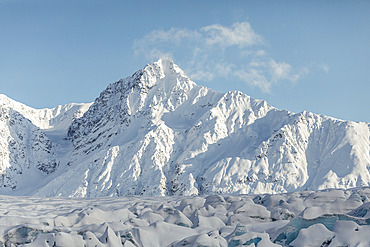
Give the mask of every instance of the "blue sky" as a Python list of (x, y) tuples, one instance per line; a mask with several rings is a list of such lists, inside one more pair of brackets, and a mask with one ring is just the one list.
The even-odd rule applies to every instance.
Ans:
[(309, 111), (348, 120), (370, 122), (370, 1), (188, 1), (107, 1), (5, 0), (0, 0), (0, 92), (16, 100), (36, 108), (52, 107), (72, 102), (92, 102), (108, 84), (125, 77), (162, 56), (169, 56), (197, 83), (222, 92), (239, 90), (255, 98), (265, 99), (273, 106), (295, 112)]

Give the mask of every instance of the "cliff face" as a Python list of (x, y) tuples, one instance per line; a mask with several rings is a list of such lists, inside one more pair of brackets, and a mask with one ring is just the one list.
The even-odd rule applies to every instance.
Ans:
[[(186, 195), (220, 193), (246, 193), (285, 192), (308, 189), (313, 190), (328, 188), (346, 188), (370, 185), (370, 147), (370, 130), (368, 123), (355, 123), (306, 112), (296, 114), (274, 108), (264, 101), (254, 99), (240, 92), (229, 92), (225, 94), (197, 85), (188, 78), (181, 69), (170, 60), (159, 60), (128, 77), (110, 85), (100, 95), (92, 105), (68, 105), (53, 109), (35, 110), (24, 106), (27, 110), (11, 107), (22, 121), (31, 127), (23, 141), (10, 134), (18, 145), (38, 146), (37, 156), (30, 151), (23, 156), (34, 165), (19, 165), (27, 162), (10, 163), (8, 158), (19, 151), (9, 151), (9, 138), (2, 135), (1, 140), (4, 155), (2, 167), (35, 167), (34, 173), (42, 177), (42, 183), (35, 183), (33, 192), (16, 187), (12, 190), (22, 194), (48, 196), (76, 196), (80, 197), (136, 195)], [(0, 128), (10, 129), (9, 120), (4, 120)], [(13, 176), (9, 181), (23, 180), (21, 176), (17, 179)], [(40, 158), (45, 164), (40, 166), (36, 157)], [(11, 191), (7, 186), (0, 191)], [(5, 169), (1, 172), (6, 175), (9, 171)], [(19, 128), (26, 129), (23, 123)]]

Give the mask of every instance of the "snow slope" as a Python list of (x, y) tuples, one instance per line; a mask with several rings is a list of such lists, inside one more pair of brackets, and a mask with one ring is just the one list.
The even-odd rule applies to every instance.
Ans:
[[(105, 196), (150, 195), (196, 195), (220, 193), (273, 193), (366, 186), (370, 185), (370, 123), (358, 123), (340, 120), (308, 112), (294, 113), (274, 108), (264, 101), (254, 99), (240, 92), (220, 93), (193, 83), (172, 60), (164, 59), (149, 65), (130, 76), (109, 85), (91, 105), (67, 105), (48, 110), (36, 110), (29, 108), (20, 109), (17, 102), (8, 108), (15, 109), (35, 126), (55, 148), (49, 151), (60, 165), (44, 176), (43, 185), (35, 184), (32, 192), (17, 187), (12, 190), (7, 187), (0, 189), (0, 193), (15, 193), (23, 195), (88, 197)], [(5, 146), (8, 139), (1, 137)], [(3, 159), (9, 167), (9, 162)]]
[(221, 246), (261, 246), (265, 247), (290, 246), (294, 247), (321, 246), (370, 246), (370, 189), (368, 187), (348, 190), (331, 190), (316, 192), (308, 191), (274, 195), (218, 195), (183, 197), (141, 197), (137, 196), (114, 198), (47, 198), (0, 196), (0, 246), (72, 246), (101, 247), (105, 246), (118, 247), (140, 247)]
[(34, 109), (25, 105), (10, 99), (4, 95), (0, 95), (0, 169), (1, 173), (0, 182), (0, 187), (4, 194), (8, 193), (15, 194), (30, 194), (34, 193), (34, 188), (41, 186), (52, 178), (63, 163), (65, 154), (65, 145), (70, 146), (68, 153), (73, 148), (72, 144), (67, 139), (67, 130), (74, 118), (81, 117), (91, 104), (70, 104), (63, 106), (59, 106), (52, 109)]

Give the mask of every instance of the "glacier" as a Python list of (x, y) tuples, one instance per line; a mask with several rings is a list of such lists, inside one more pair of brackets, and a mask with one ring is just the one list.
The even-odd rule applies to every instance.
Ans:
[(226, 195), (151, 197), (139, 196), (90, 198), (30, 197), (0, 196), (0, 246), (45, 246), (128, 247), (175, 247), (186, 246), (233, 247), (240, 246), (273, 247), (283, 246), (300, 247), (312, 246), (316, 247), (357, 246), (369, 246), (370, 220), (370, 187), (349, 190), (333, 189), (322, 191), (306, 191), (281, 194), (249, 195)]
[(370, 185), (370, 123), (345, 121), (309, 112), (294, 113), (273, 107), (263, 100), (255, 99), (241, 92), (235, 91), (221, 93), (196, 84), (170, 59), (160, 59), (126, 78), (110, 84), (91, 104), (70, 104), (49, 109), (34, 109), (0, 94), (0, 195), (81, 197), (124, 196), (140, 195), (147, 196), (189, 196), (213, 194), (242, 194), (287, 193), (298, 191), (338, 188), (345, 189)]

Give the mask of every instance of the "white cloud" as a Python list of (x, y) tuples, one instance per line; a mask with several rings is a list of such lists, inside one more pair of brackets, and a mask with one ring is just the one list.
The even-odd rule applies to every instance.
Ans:
[(271, 86), (272, 82), (268, 80), (264, 74), (264, 72), (258, 69), (252, 67), (248, 67), (250, 68), (242, 69), (235, 71), (235, 76), (250, 86), (260, 88), (263, 92), (268, 93), (270, 93)]
[(260, 88), (263, 92), (270, 93), (272, 86), (284, 81), (295, 83), (304, 75), (308, 73), (308, 69), (304, 68), (299, 70), (295, 69), (292, 65), (272, 59), (267, 51), (261, 48), (264, 44), (263, 38), (255, 32), (248, 22), (239, 22), (229, 26), (225, 26), (217, 24), (202, 27), (197, 30), (193, 30), (177, 28), (171, 28), (168, 30), (154, 30), (143, 37), (134, 41), (133, 48), (136, 56), (142, 56), (147, 59), (155, 60), (162, 57), (169, 57), (175, 59), (180, 65), (189, 75), (194, 81), (211, 81), (217, 78), (224, 78), (227, 80), (240, 80), (252, 87)]
[(229, 64), (225, 62), (219, 62), (221, 63), (217, 63), (214, 68), (218, 73), (220, 76), (226, 78), (231, 75), (233, 71), (236, 66), (232, 64)]
[(324, 71), (324, 72), (328, 74), (329, 72), (329, 66), (326, 64), (322, 64), (322, 68)]
[(248, 22), (243, 22), (239, 23), (234, 23), (231, 27), (227, 27), (217, 24), (203, 27), (201, 30), (205, 33), (206, 39), (205, 37), (206, 42), (210, 45), (218, 45), (222, 47), (227, 47), (236, 45), (237, 46), (242, 47), (260, 44), (262, 43), (262, 37), (255, 33), (251, 26)]
[(277, 62), (272, 59), (265, 60), (255, 59), (248, 64), (244, 67), (236, 71), (235, 72), (235, 76), (246, 83), (251, 86), (260, 88), (263, 92), (267, 93), (271, 93), (271, 87), (281, 81), (286, 81), (295, 82), (307, 71), (305, 70), (295, 72), (290, 64), (283, 62)]
[(258, 56), (266, 56), (267, 54), (268, 53), (264, 50), (259, 50), (255, 52), (255, 55)]
[(154, 30), (146, 35), (140, 39), (134, 40), (133, 47), (134, 51), (136, 55), (144, 55), (148, 59), (157, 59), (164, 56), (172, 58), (173, 54), (167, 50), (162, 52), (162, 46), (165, 45), (172, 47), (172, 49), (183, 42), (186, 39), (190, 40), (194, 40), (198, 39), (200, 35), (197, 31), (188, 30), (186, 29), (172, 28), (166, 31), (161, 29), (157, 30)]
[(154, 30), (148, 34), (143, 37), (142, 39), (136, 40), (134, 41), (134, 45), (140, 46), (148, 44), (155, 42), (172, 42), (177, 43), (183, 40), (188, 38), (192, 39), (197, 38), (200, 34), (196, 31), (185, 29), (176, 28), (172, 28), (168, 30), (167, 31), (159, 29), (158, 30)]
[(216, 64), (212, 63), (211, 66), (200, 64), (195, 63), (195, 68), (191, 69), (190, 72), (189, 76), (194, 80), (205, 81), (211, 81), (217, 77), (224, 78), (228, 78), (232, 77), (232, 73), (233, 73), (236, 66), (232, 64), (229, 64), (225, 62), (221, 62)]
[(329, 65), (323, 62), (317, 62), (316, 65), (318, 68), (327, 74), (329, 73)]
[[(254, 32), (254, 31), (248, 22), (243, 22), (239, 23), (235, 23), (230, 27), (223, 26), (218, 24), (203, 27), (198, 30), (193, 30), (177, 28), (171, 28), (167, 30), (158, 29), (146, 34), (143, 38), (135, 40), (133, 44), (133, 48), (136, 55), (143, 55), (147, 58), (153, 59), (152, 54), (163, 54), (161, 53), (173, 54), (168, 50), (181, 49), (186, 48), (193, 47), (195, 53), (203, 52), (206, 50), (215, 49), (214, 46), (218, 46), (224, 48), (230, 47), (232, 46), (243, 47), (262, 44), (263, 38)], [(159, 47), (166, 49), (166, 52), (159, 53)], [(152, 52), (152, 50), (157, 50), (157, 52)]]
[(291, 65), (284, 62), (281, 62), (279, 63), (271, 59), (268, 64), (270, 70), (271, 76), (271, 80), (274, 81), (278, 81), (284, 79), (295, 81), (297, 78), (292, 75), (291, 73), (292, 67)]
[(169, 52), (164, 52), (158, 49), (155, 48), (151, 50), (146, 54), (146, 57), (152, 60), (154, 60), (158, 58), (162, 58), (164, 57), (173, 59), (173, 54)]
[(323, 73), (328, 74), (330, 70), (330, 68), (328, 64), (321, 61), (315, 61), (310, 64), (309, 65), (310, 70), (312, 70), (318, 72), (325, 72)]
[(188, 76), (194, 80), (205, 81), (211, 81), (215, 78), (215, 74), (209, 71), (201, 69), (198, 70), (193, 72), (189, 72), (192, 73)]

